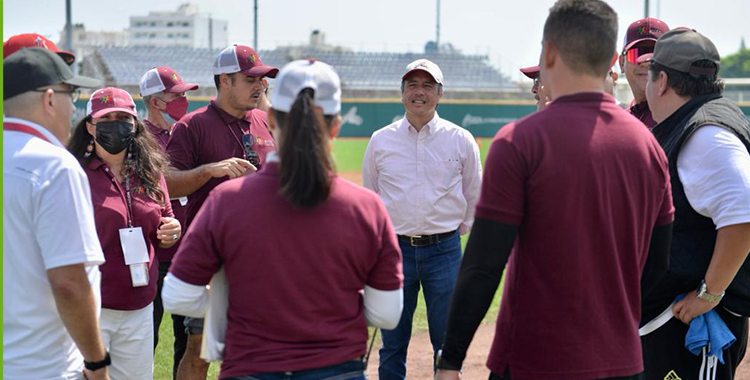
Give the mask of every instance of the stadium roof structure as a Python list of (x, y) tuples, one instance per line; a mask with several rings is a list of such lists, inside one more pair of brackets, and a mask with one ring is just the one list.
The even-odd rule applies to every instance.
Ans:
[[(393, 53), (337, 51), (325, 51), (313, 49), (296, 49), (280, 48), (275, 50), (260, 51), (259, 55), (265, 64), (280, 67), (293, 60), (313, 58), (330, 64), (337, 70), (342, 80), (342, 88), (352, 90), (398, 90), (406, 65), (419, 58), (427, 58), (440, 66), (444, 74), (446, 91), (513, 91), (518, 87), (491, 65), (487, 56), (450, 53)], [(214, 87), (212, 71), (213, 60), (220, 50), (196, 49), (184, 47), (100, 47), (94, 49), (86, 58), (85, 69), (89, 75), (98, 76), (108, 84), (125, 88), (138, 85), (141, 75), (155, 66), (169, 66), (176, 70), (185, 82), (198, 83), (204, 88)]]

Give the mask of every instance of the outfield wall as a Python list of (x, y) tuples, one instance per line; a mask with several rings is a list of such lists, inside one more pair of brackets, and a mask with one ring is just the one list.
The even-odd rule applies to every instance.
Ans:
[[(492, 137), (500, 127), (535, 111), (536, 106), (530, 102), (494, 101), (445, 101), (439, 105), (438, 112), (441, 117), (461, 126), (467, 129), (476, 137)], [(342, 110), (343, 126), (340, 133), (340, 137), (369, 137), (374, 131), (403, 117), (404, 113), (403, 104), (397, 99), (350, 99), (343, 101)], [(207, 104), (209, 100), (205, 98), (199, 99), (190, 98), (190, 112)], [(85, 115), (86, 100), (79, 100), (76, 105), (77, 109), (74, 119), (78, 120)], [(142, 119), (145, 115), (145, 109), (141, 100), (137, 98), (136, 102), (138, 111)], [(750, 120), (750, 103), (743, 103), (740, 107)]]

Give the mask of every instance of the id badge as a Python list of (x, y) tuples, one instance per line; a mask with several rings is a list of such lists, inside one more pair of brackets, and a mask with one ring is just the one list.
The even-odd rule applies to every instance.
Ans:
[(131, 228), (124, 228), (119, 230), (120, 239), (125, 261), (125, 264), (129, 266), (133, 287), (147, 286), (149, 281), (148, 272), (149, 254), (141, 227), (133, 227)]
[(133, 287), (138, 287), (147, 286), (149, 282), (148, 265), (147, 263), (140, 263), (128, 265), (129, 269), (130, 269), (131, 279)]
[(181, 206), (185, 207), (188, 203), (188, 199), (187, 196), (183, 196), (183, 197), (174, 198), (170, 198), (171, 201), (178, 200)]

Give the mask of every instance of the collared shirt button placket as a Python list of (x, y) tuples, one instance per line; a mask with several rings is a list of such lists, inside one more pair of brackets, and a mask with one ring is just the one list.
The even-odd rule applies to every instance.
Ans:
[(415, 215), (415, 229), (414, 234), (418, 234), (422, 233), (424, 222), (424, 204), (423, 206), (426, 178), (427, 175), (426, 168), (423, 161), (425, 156), (424, 147), (422, 140), (424, 133), (416, 132), (416, 134), (416, 164), (418, 176), (418, 188), (414, 189), (415, 191), (416, 208)]

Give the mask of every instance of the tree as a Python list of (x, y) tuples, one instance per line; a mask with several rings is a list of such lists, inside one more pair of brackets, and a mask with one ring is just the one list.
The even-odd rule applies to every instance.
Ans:
[(750, 49), (746, 49), (744, 38), (742, 38), (741, 43), (740, 50), (733, 54), (723, 57), (721, 60), (720, 76), (726, 78), (750, 78)]

